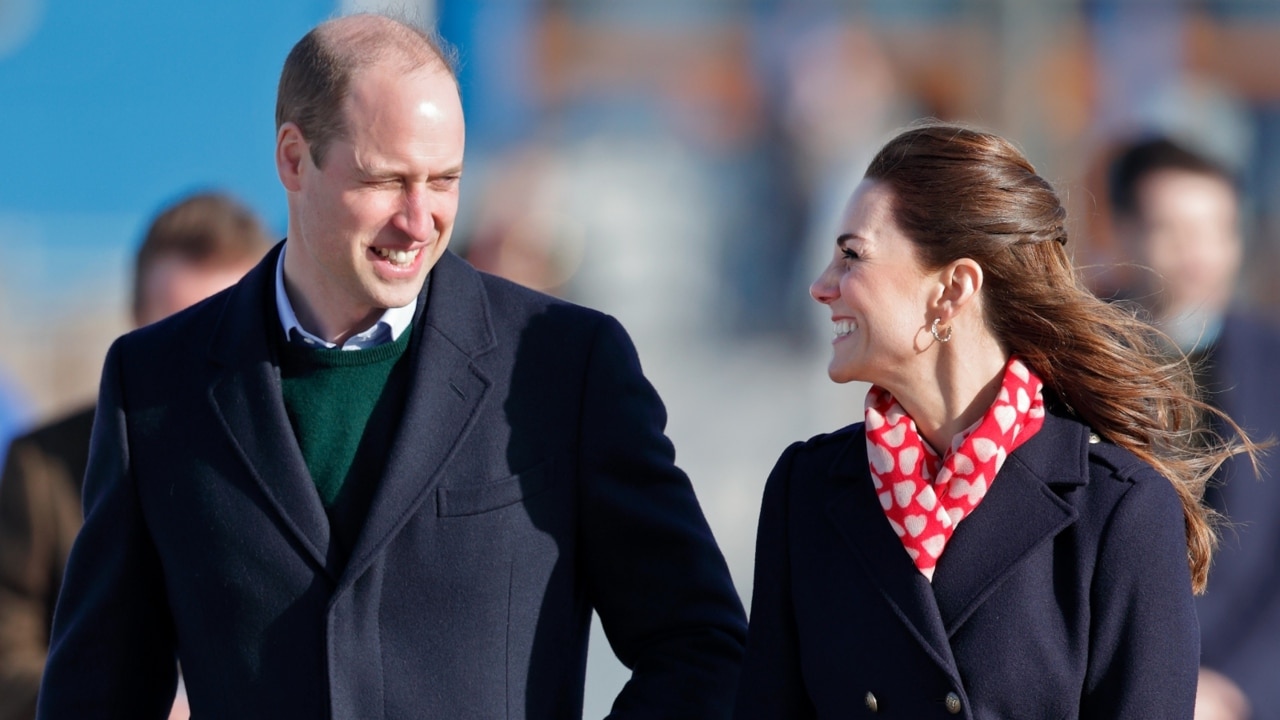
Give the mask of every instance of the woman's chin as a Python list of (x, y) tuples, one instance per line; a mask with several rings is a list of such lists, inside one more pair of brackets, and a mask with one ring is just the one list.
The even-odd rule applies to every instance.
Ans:
[(859, 374), (854, 370), (846, 365), (833, 361), (828, 367), (828, 376), (834, 383), (843, 384), (860, 380)]

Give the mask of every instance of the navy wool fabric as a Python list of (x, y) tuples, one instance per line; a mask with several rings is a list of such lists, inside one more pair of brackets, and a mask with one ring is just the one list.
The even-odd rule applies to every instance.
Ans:
[(781, 457), (767, 483), (760, 521), (747, 656), (735, 717), (741, 720), (882, 717), (924, 720), (931, 718), (1117, 718), (1177, 720), (1192, 717), (1197, 669), (1198, 641), (1180, 503), (1171, 484), (1127, 452), (1106, 443), (1090, 444), (1088, 427), (1051, 411), (1042, 430), (1009, 456), (981, 504), (957, 528), (937, 566), (932, 586), (915, 568), (884, 516), (869, 475), (862, 424), (791, 446)]
[(289, 424), (268, 333), (281, 331), (266, 306), (278, 247), (238, 285), (176, 316), (118, 339), (106, 361), (85, 486), (86, 523), (73, 550), (55, 617), (51, 656), (40, 695), (40, 718), (163, 718), (175, 690), (175, 657), (180, 660), (193, 715), (208, 718), (579, 718), (591, 609), (597, 610), (614, 651), (634, 672), (613, 708), (615, 718), (727, 717), (740, 663), (746, 621), (728, 573), (686, 477), (675, 467), (662, 404), (641, 373), (635, 350), (616, 320), (479, 273), (448, 252), (432, 271), (413, 330), (407, 396), (368, 514), (349, 554), (336, 551), (334, 534)]

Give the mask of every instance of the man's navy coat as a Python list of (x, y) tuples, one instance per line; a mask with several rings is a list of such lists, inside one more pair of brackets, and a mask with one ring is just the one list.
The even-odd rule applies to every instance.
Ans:
[(402, 417), (363, 528), (352, 548), (339, 549), (285, 413), (269, 332), (281, 332), (271, 293), (277, 248), (238, 285), (179, 315), (120, 338), (107, 355), (85, 486), (86, 523), (73, 550), (55, 617), (51, 656), (40, 697), (40, 718), (164, 717), (174, 691), (176, 652), (196, 718), (546, 718), (580, 717), (591, 609), (597, 610), (614, 651), (634, 674), (615, 704), (613, 718), (727, 717), (741, 659), (745, 619), (726, 566), (663, 430), (666, 411), (641, 373), (635, 351), (617, 321), (477, 272), (447, 252), (430, 274), (408, 352), (413, 369)]
[[(1272, 470), (1259, 481), (1247, 459), (1234, 459), (1225, 464), (1216, 478), (1221, 482), (1208, 490), (1207, 497), (1229, 520), (1211, 570), (1207, 592), (1196, 600), (1202, 631), (1202, 664), (1225, 674), (1241, 687), (1251, 702), (1254, 720), (1280, 720), (1280, 474), (1275, 472), (1277, 451), (1273, 449), (1263, 460)], [(1215, 402), (1259, 441), (1280, 436), (1280, 331), (1242, 315), (1228, 314), (1219, 340), (1206, 358)]]
[(1041, 431), (1010, 455), (980, 505), (959, 525), (939, 561), (932, 585), (917, 571), (887, 521), (871, 483), (862, 424), (789, 447), (768, 480), (761, 514), (748, 645), (736, 715), (738, 719), (951, 718), (1066, 720), (1075, 718), (1190, 719), (1194, 703), (1198, 645), (1181, 504), (1171, 484), (1129, 453), (1093, 439), (1084, 424), (1050, 412)]

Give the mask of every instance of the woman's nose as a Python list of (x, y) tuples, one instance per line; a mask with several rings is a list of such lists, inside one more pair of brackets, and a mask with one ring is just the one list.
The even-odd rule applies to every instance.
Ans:
[(836, 284), (829, 267), (816, 278), (810, 286), (809, 291), (812, 298), (818, 302), (824, 304), (828, 304), (838, 296), (838, 282)]

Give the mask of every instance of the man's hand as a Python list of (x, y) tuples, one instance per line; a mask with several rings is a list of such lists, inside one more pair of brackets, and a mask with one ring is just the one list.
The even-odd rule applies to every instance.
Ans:
[(1226, 676), (1212, 669), (1200, 667), (1194, 720), (1247, 720), (1251, 715), (1251, 709), (1248, 700), (1238, 686)]

